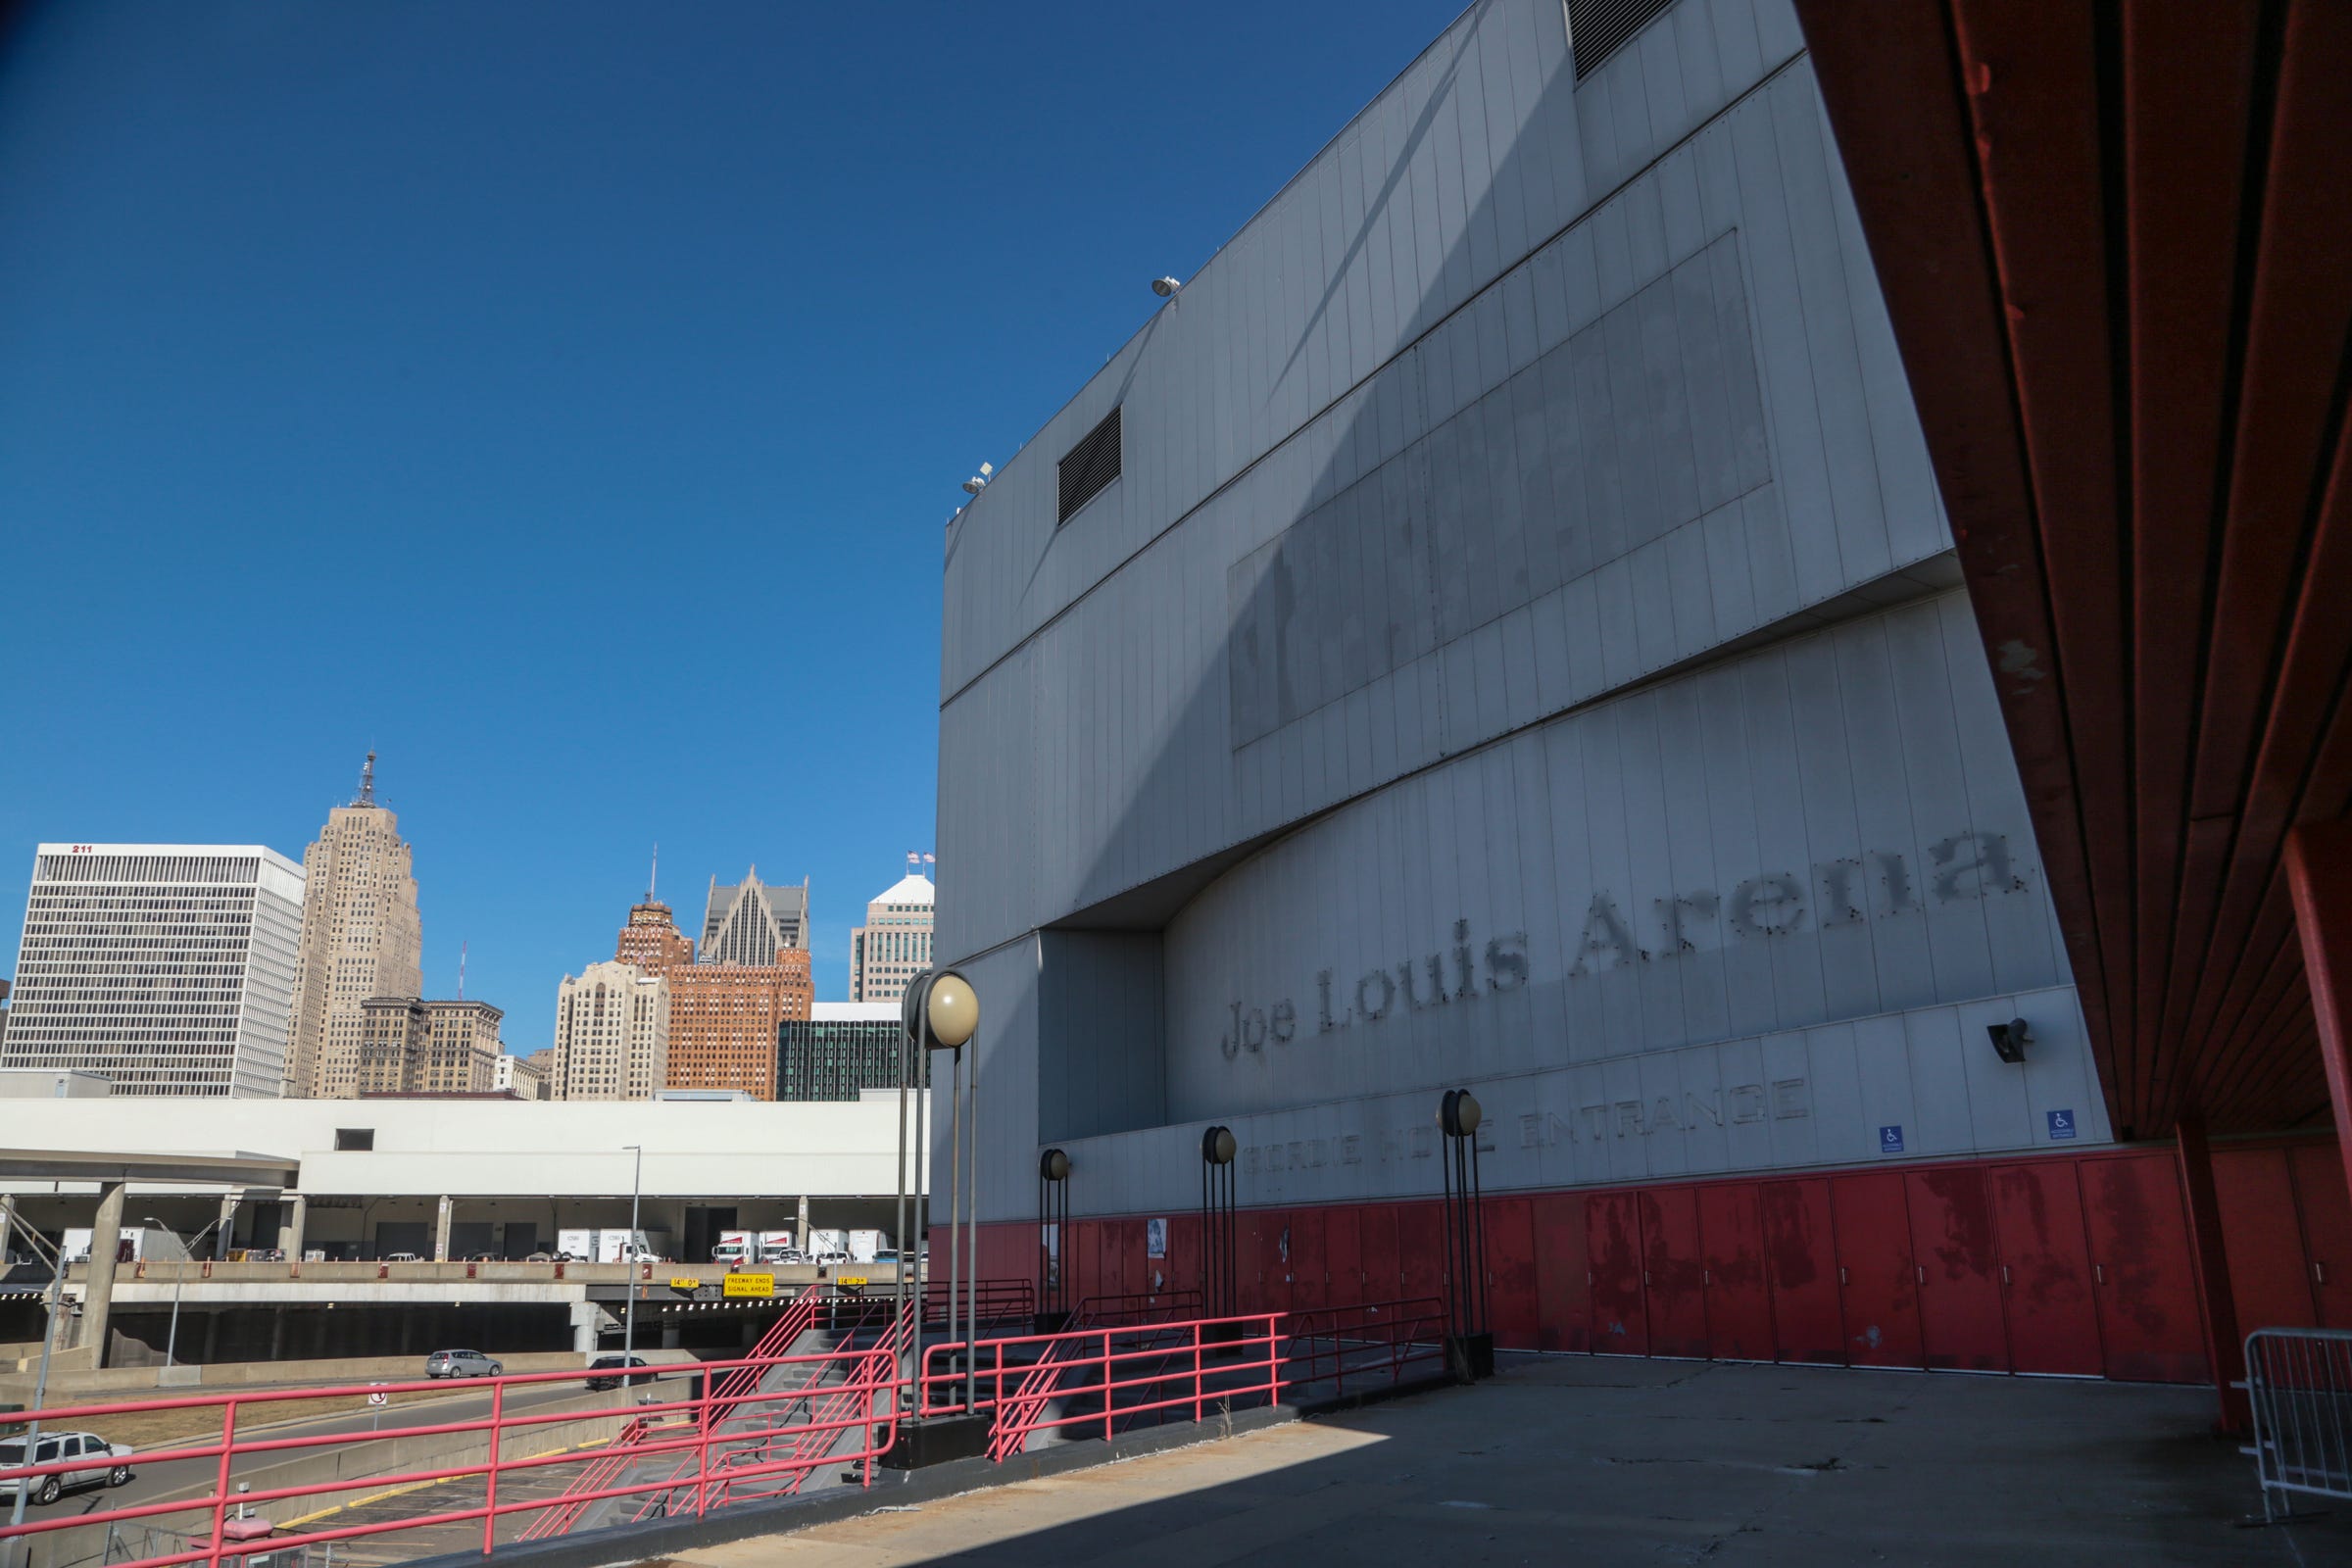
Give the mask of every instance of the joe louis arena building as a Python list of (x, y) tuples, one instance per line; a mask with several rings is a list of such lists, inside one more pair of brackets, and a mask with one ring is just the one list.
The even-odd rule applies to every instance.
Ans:
[[(982, 1273), (1036, 1276), (1051, 1249), (1070, 1296), (1186, 1289), (1201, 1280), (1202, 1132), (1222, 1123), (1238, 1140), (1239, 1306), (1251, 1311), (1433, 1296), (1441, 1286), (1441, 1093), (1476, 1093), (1494, 1334), (1508, 1348), (2200, 1381), (2212, 1375), (2189, 1200), (2170, 1127), (2119, 1138), (1956, 536), (1806, 40), (1787, 0), (1679, 0), (1621, 42), (1569, 36), (1559, 0), (1497, 0), (1465, 13), (1166, 302), (948, 525), (942, 686), (939, 951), (980, 994)], [(2335, 1148), (2281, 1123), (2269, 1138), (2217, 1142), (2210, 1165), (2244, 1324), (2352, 1305), (2307, 1286), (2316, 1259), (2352, 1252)], [(1039, 1161), (1065, 1152), (1067, 1223), (1045, 1237)]]

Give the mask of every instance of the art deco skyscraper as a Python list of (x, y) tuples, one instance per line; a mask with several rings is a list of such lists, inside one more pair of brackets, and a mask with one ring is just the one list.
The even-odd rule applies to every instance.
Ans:
[(849, 1001), (853, 1003), (898, 1003), (913, 977), (931, 966), (936, 888), (929, 879), (910, 869), (909, 874), (868, 903), (866, 923), (852, 931)]
[(421, 933), (411, 847), (399, 837), (396, 814), (376, 802), (373, 791), (374, 753), (368, 753), (359, 796), (348, 805), (332, 808), (318, 840), (305, 852), (306, 888), (286, 1073), (287, 1094), (307, 1098), (347, 1098), (358, 1094), (365, 1004), (370, 998), (414, 998), (421, 995)]
[(808, 891), (806, 882), (798, 887), (770, 887), (760, 882), (755, 866), (740, 885), (721, 886), (712, 879), (708, 897), (699, 961), (708, 964), (765, 966), (777, 963), (779, 952), (808, 947)]

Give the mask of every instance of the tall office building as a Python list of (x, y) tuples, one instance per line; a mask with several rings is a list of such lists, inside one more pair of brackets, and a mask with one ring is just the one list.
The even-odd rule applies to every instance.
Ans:
[(351, 1095), (490, 1093), (498, 1089), (498, 1064), (504, 1054), (499, 1033), (503, 1010), (478, 1001), (378, 997), (363, 1002)]
[(83, 1071), (104, 1075), (121, 1095), (199, 1095), (267, 1098), (280, 1094), (304, 902), (304, 872), (287, 858), (261, 846), (43, 844), (38, 847), (19, 956), (8, 1034), (0, 1043), (0, 1068)]
[(673, 967), (665, 973), (669, 984), (667, 1087), (681, 1089), (741, 1089), (763, 1100), (776, 1099), (775, 1067), (780, 1027), (789, 1020), (809, 1018), (812, 1000), (810, 958), (806, 949), (781, 949), (769, 964), (721, 964), (709, 962)]
[(782, 951), (808, 948), (808, 890), (806, 882), (797, 887), (770, 887), (759, 882), (755, 866), (740, 885), (722, 886), (712, 879), (708, 897), (699, 961), (705, 964), (764, 965), (776, 963)]
[(544, 1101), (551, 1098), (551, 1085), (544, 1069), (552, 1063), (552, 1049), (523, 1057), (502, 1054), (497, 1064), (494, 1079), (494, 1089), (512, 1093), (515, 1098), (526, 1101)]
[(373, 997), (415, 998), (422, 992), (420, 921), (411, 847), (398, 836), (397, 816), (374, 800), (374, 753), (369, 753), (357, 799), (332, 810), (318, 838), (304, 854), (307, 888), (303, 908), (290, 1047), (285, 1060), (286, 1093), (300, 1097), (346, 1098), (357, 1093), (363, 1004)]
[[(856, 1102), (864, 1090), (897, 1088), (906, 1041), (899, 1003), (813, 1003), (808, 1019), (786, 1020), (778, 1034), (776, 1100)], [(918, 1053), (912, 1066), (918, 1086), (924, 1065)]]
[(650, 892), (647, 901), (632, 906), (616, 940), (614, 960), (652, 971), (695, 962), (695, 944), (677, 929), (671, 907), (651, 898)]
[(910, 873), (868, 904), (866, 923), (852, 932), (849, 1000), (854, 1003), (898, 1003), (912, 977), (931, 965), (935, 889), (929, 878)]
[(607, 961), (588, 964), (579, 976), (566, 975), (561, 983), (548, 1097), (567, 1101), (647, 1100), (666, 1085), (670, 1054), (671, 985), (666, 971), (649, 971), (628, 962)]

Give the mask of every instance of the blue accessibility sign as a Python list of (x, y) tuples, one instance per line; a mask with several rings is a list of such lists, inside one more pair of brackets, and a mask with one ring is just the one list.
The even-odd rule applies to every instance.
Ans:
[(1879, 1128), (1881, 1153), (1899, 1153), (1904, 1152), (1904, 1138), (1902, 1125), (1885, 1125)]
[(2070, 1109), (2053, 1109), (2046, 1112), (2049, 1138), (2054, 1141), (2074, 1140), (2077, 1136), (2075, 1113)]

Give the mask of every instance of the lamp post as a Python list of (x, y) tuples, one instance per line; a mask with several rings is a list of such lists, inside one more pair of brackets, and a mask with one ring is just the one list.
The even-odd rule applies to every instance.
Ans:
[[(167, 1368), (174, 1365), (176, 1330), (179, 1319), (185, 1274), (183, 1265), (175, 1276), (174, 1291), (167, 1344)], [(193, 1260), (196, 1248), (203, 1241), (205, 1234), (221, 1222), (217, 1218), (198, 1232), (189, 1242), (181, 1244), (182, 1257), (176, 1261), (182, 1265)], [(153, 1216), (145, 1216), (144, 1222), (150, 1229), (170, 1231)]]
[(627, 1281), (628, 1294), (625, 1305), (623, 1364), (624, 1374), (634, 1348), (634, 1322), (638, 1294), (638, 1245), (643, 1145), (623, 1146), (624, 1152), (632, 1152), (634, 1155), (632, 1190), (631, 1223), (623, 1253), (628, 1267)]
[[(13, 1208), (0, 1211), (0, 1250), (4, 1250), (8, 1224), (12, 1223), (24, 1234), (36, 1256), (47, 1250), (53, 1273), (49, 1295), (45, 1332), (32, 1407), (37, 1416), (24, 1427), (23, 1450), (27, 1467), (37, 1462), (39, 1428), (37, 1413), (44, 1405), (52, 1353), (58, 1335), (66, 1263), (62, 1248), (50, 1249), (40, 1235), (19, 1217)], [(23, 1528), (27, 1499), (35, 1484), (30, 1477), (21, 1478), (12, 1502), (10, 1529), (12, 1537)], [(30, 1543), (26, 1544), (25, 1563), (30, 1563)]]

